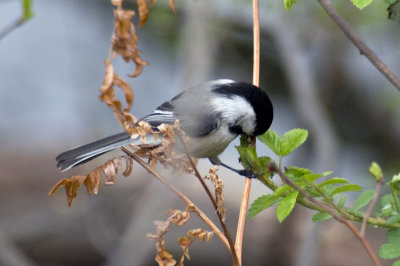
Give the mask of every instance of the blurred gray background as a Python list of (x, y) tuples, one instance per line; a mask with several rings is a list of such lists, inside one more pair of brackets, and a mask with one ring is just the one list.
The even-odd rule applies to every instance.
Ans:
[[(0, 40), (0, 265), (154, 265), (155, 242), (146, 239), (146, 233), (154, 232), (153, 221), (165, 219), (169, 208), (181, 209), (185, 207), (174, 195), (137, 165), (129, 178), (119, 177), (114, 186), (102, 186), (97, 196), (87, 196), (83, 187), (69, 209), (62, 189), (52, 198), (46, 194), (60, 178), (86, 173), (112, 156), (108, 155), (66, 173), (61, 173), (56, 169), (55, 156), (63, 151), (122, 130), (108, 106), (98, 100), (99, 90), (105, 72), (104, 61), (108, 56), (113, 25), (113, 7), (107, 0), (33, 0), (35, 17)], [(283, 164), (311, 168), (316, 171), (333, 170), (335, 174), (372, 189), (375, 185), (367, 170), (372, 160), (379, 162), (388, 178), (400, 170), (400, 94), (358, 51), (326, 15), (316, 1), (298, 2), (290, 12), (285, 11), (281, 2), (261, 1), (261, 87), (267, 91), (274, 103), (275, 117), (271, 128), (281, 134), (295, 127), (307, 128), (310, 134), (307, 143), (285, 160)], [(132, 113), (140, 117), (185, 88), (211, 79), (222, 78), (252, 81), (252, 25), (251, 4), (246, 1), (176, 1), (177, 15), (173, 14), (166, 1), (159, 0), (151, 10), (147, 24), (138, 30), (141, 56), (150, 63), (138, 78), (130, 79), (125, 75), (133, 72), (133, 66), (119, 59), (112, 61), (116, 71), (132, 85), (135, 95)], [(274, 208), (268, 209), (247, 223), (245, 234), (243, 265), (372, 265), (362, 246), (345, 227), (332, 221), (316, 225), (310, 223), (312, 212), (296, 205), (295, 210), (282, 225), (277, 222)], [(388, 20), (384, 1), (378, 1), (361, 11), (352, 6), (349, 0), (334, 4), (341, 14), (378, 55), (396, 74), (400, 76), (400, 22)], [(191, 259), (186, 265), (231, 265), (231, 258), (225, 248), (215, 236), (211, 243), (194, 243), (190, 249)], [(229, 228), (234, 235), (244, 179), (222, 169), (218, 172), (224, 181)], [(159, 171), (166, 176), (216, 221), (216, 217), (199, 183), (191, 176), (176, 176), (160, 167)], [(21, 12), (20, 1), (0, 0), (0, 30), (17, 18)], [(181, 254), (175, 238), (186, 233), (188, 229), (206, 226), (195, 216), (184, 228), (173, 227), (167, 236), (167, 248), (177, 256)], [(384, 231), (369, 228), (368, 234), (375, 251), (384, 241)], [(220, 157), (229, 164), (239, 168), (235, 148), (237, 141)], [(257, 181), (253, 181), (251, 201), (269, 191)], [(211, 165), (203, 159), (198, 166), (204, 174)], [(272, 152), (260, 146), (258, 153), (273, 157)], [(133, 1), (126, 1), (126, 7), (137, 9)]]

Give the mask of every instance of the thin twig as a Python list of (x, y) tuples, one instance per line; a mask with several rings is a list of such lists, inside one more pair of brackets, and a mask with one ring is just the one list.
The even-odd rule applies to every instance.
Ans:
[(22, 17), (20, 17), (14, 21), (9, 25), (0, 31), (0, 41), (3, 38), (12, 31), (22, 25), (26, 20)]
[[(249, 198), (251, 187), (251, 179), (246, 177), (245, 181), (242, 198), (239, 215), (237, 229), (235, 244), (236, 253), (237, 253), (240, 264), (242, 266), (242, 256), (243, 242), (244, 230), (247, 214)], [(259, 9), (259, 0), (252, 0), (253, 18), (253, 83), (255, 86), (259, 86), (260, 62), (260, 32)], [(253, 139), (253, 144), (255, 143), (255, 139)]]
[(364, 236), (360, 234), (360, 232), (349, 220), (342, 216), (337, 214), (332, 208), (325, 204), (319, 201), (314, 198), (285, 175), (283, 174), (281, 170), (276, 167), (275, 163), (271, 163), (268, 167), (269, 171), (277, 173), (280, 177), (286, 181), (286, 183), (301, 193), (305, 197), (309, 200), (314, 204), (318, 206), (331, 215), (335, 219), (340, 222), (346, 225), (355, 235), (361, 242), (375, 265), (380, 266), (381, 264), (377, 256), (372, 248), (369, 243)]
[(193, 212), (200, 216), (200, 217), (217, 235), (225, 246), (230, 250), (229, 242), (222, 232), (219, 229), (195, 204), (178, 189), (172, 185), (168, 183), (168, 181), (159, 174), (147, 164), (143, 160), (133, 153), (126, 148), (121, 146), (121, 150), (147, 170), (151, 174), (159, 180), (163, 184), (168, 188), (174, 192), (187, 206), (193, 206)]
[(383, 63), (380, 59), (360, 38), (354, 31), (352, 31), (348, 24), (344, 20), (336, 11), (328, 0), (317, 0), (328, 14), (338, 26), (353, 43), (359, 50), (361, 54), (366, 56), (369, 61), (393, 84), (400, 92), (400, 79)]
[(186, 155), (193, 169), (194, 169), (195, 175), (198, 179), (202, 185), (208, 196), (213, 205), (214, 208), (216, 212), (222, 228), (223, 228), (224, 234), (229, 244), (229, 248), (233, 257), (234, 266), (235, 265), (240, 265), (235, 247), (228, 229), (227, 228), (221, 213), (219, 212), (217, 204), (210, 191), (199, 172), (190, 155), (187, 149), (186, 145), (180, 132), (176, 130), (175, 132), (183, 147)]
[(383, 178), (378, 180), (377, 179), (377, 184), (374, 196), (364, 216), (362, 224), (360, 231), (361, 236), (365, 236), (365, 233), (368, 220), (377, 201), (379, 196), (381, 187), (383, 183)]

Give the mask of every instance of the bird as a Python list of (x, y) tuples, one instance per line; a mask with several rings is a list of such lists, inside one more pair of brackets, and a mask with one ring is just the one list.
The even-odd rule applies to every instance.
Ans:
[[(266, 92), (260, 88), (250, 83), (225, 79), (216, 79), (190, 88), (178, 94), (170, 100), (163, 103), (152, 112), (139, 120), (149, 123), (155, 132), (160, 124), (173, 124), (178, 119), (180, 123), (180, 127), (190, 139), (187, 149), (191, 156), (197, 158), (208, 158), (213, 165), (221, 165), (241, 175), (249, 177), (255, 177), (254, 173), (247, 169), (237, 170), (222, 162), (218, 157), (235, 138), (242, 134), (253, 137), (263, 134), (269, 129), (273, 119), (273, 105)], [(127, 145), (144, 145), (143, 141), (140, 137), (134, 138), (127, 132), (122, 132), (61, 153), (56, 158), (57, 166), (60, 171), (65, 171), (105, 153)], [(146, 137), (146, 145), (161, 146), (161, 139), (153, 136)], [(179, 150), (183, 147), (175, 147)]]

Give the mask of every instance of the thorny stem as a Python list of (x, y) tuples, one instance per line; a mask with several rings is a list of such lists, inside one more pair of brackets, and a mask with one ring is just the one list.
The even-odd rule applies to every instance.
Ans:
[(222, 228), (223, 228), (224, 234), (229, 244), (229, 248), (233, 257), (234, 266), (235, 265), (240, 265), (233, 241), (224, 221), (224, 219), (218, 209), (218, 208), (217, 204), (208, 187), (204, 181), (198, 170), (191, 157), (187, 149), (186, 145), (180, 132), (176, 130), (175, 132), (179, 139), (184, 149), (186, 155), (194, 171), (195, 175), (198, 179), (206, 192), (210, 200), (211, 201), (216, 212)]
[(360, 38), (354, 31), (352, 31), (348, 24), (344, 20), (336, 11), (332, 5), (328, 0), (317, 0), (323, 8), (332, 19), (345, 34), (353, 43), (359, 50), (360, 54), (365, 56), (400, 92), (400, 79), (383, 63), (380, 59)]
[(365, 236), (366, 227), (367, 225), (368, 219), (371, 214), (374, 207), (378, 199), (381, 187), (383, 183), (383, 178), (382, 178), (377, 181), (377, 184), (374, 196), (364, 216), (362, 224), (360, 231), (361, 236)]
[[(252, 0), (253, 18), (253, 85), (259, 86), (260, 62), (260, 32), (259, 9), (259, 0)], [(247, 214), (249, 198), (251, 186), (251, 178), (246, 178), (245, 181), (239, 215), (237, 229), (236, 239), (235, 243), (235, 247), (238, 257), (240, 265), (242, 265), (242, 256), (243, 240), (245, 223)], [(255, 139), (253, 139), (253, 144), (255, 144)]]
[(325, 204), (317, 200), (296, 184), (290, 179), (279, 169), (276, 167), (275, 163), (271, 163), (268, 167), (271, 172), (277, 173), (280, 177), (286, 181), (286, 183), (301, 193), (305, 197), (309, 200), (314, 204), (321, 208), (326, 212), (330, 214), (333, 218), (342, 223), (346, 225), (356, 236), (361, 242), (375, 265), (380, 266), (381, 264), (377, 256), (366, 239), (354, 225), (345, 217), (337, 214), (332, 208)]
[(125, 147), (121, 147), (121, 150), (147, 170), (151, 174), (155, 177), (168, 188), (174, 192), (187, 206), (193, 206), (193, 212), (200, 216), (200, 217), (217, 235), (225, 246), (230, 249), (229, 243), (227, 239), (224, 235), (214, 223), (187, 197), (179, 190), (171, 184), (157, 172), (153, 169), (146, 163), (140, 158)]

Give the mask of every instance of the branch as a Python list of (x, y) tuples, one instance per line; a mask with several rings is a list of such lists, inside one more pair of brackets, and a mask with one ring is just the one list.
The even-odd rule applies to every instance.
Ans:
[(360, 234), (363, 236), (365, 236), (365, 232), (369, 217), (370, 216), (375, 205), (378, 199), (381, 187), (383, 183), (383, 178), (377, 181), (377, 184), (374, 196), (371, 202), (363, 219), (362, 225), (360, 230)]
[[(253, 16), (253, 83), (255, 86), (259, 86), (260, 62), (260, 31), (259, 8), (259, 0), (252, 0)], [(246, 177), (245, 181), (239, 215), (236, 238), (235, 243), (235, 247), (238, 257), (241, 266), (242, 263), (242, 256), (243, 240), (245, 223), (247, 215), (248, 205), (251, 186), (251, 179)], [(255, 145), (255, 138), (253, 138), (252, 144)]]
[(349, 26), (344, 20), (336, 11), (328, 0), (317, 0), (323, 8), (332, 19), (345, 34), (353, 43), (359, 50), (361, 55), (364, 55), (400, 92), (400, 79), (381, 61), (378, 57), (360, 38), (355, 32), (351, 30)]
[(321, 208), (328, 213), (335, 219), (339, 222), (345, 224), (355, 235), (361, 242), (375, 265), (380, 266), (381, 264), (377, 256), (373, 250), (369, 243), (366, 239), (360, 232), (349, 220), (344, 217), (337, 214), (332, 208), (325, 204), (317, 200), (296, 184), (290, 179), (285, 175), (283, 174), (281, 170), (276, 167), (275, 163), (271, 163), (268, 167), (269, 171), (277, 173), (280, 177), (286, 181), (286, 183), (298, 191), (305, 197), (309, 200), (314, 204)]
[(224, 235), (214, 223), (187, 197), (179, 190), (175, 187), (173, 185), (169, 184), (167, 180), (160, 175), (140, 158), (125, 147), (121, 147), (121, 150), (147, 170), (151, 174), (159, 180), (163, 184), (168, 188), (174, 192), (187, 206), (193, 206), (193, 212), (200, 216), (200, 217), (217, 235), (225, 246), (230, 250), (230, 247), (228, 241)]
[(217, 204), (210, 191), (199, 172), (190, 155), (188, 151), (185, 143), (181, 134), (178, 130), (174, 130), (183, 147), (186, 155), (191, 165), (194, 170), (195, 175), (198, 179), (206, 192), (209, 198), (212, 203), (224, 232), (224, 234), (229, 244), (229, 248), (233, 257), (234, 266), (235, 265), (240, 265), (236, 250), (229, 232), (224, 221), (224, 219), (218, 208)]

